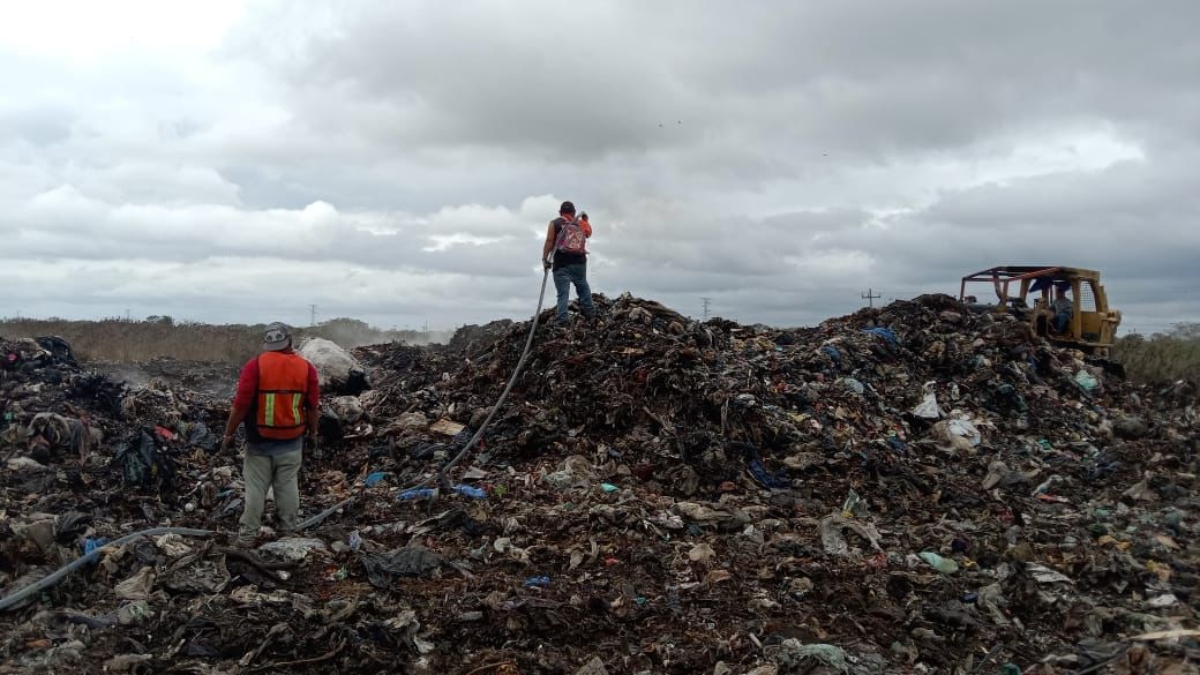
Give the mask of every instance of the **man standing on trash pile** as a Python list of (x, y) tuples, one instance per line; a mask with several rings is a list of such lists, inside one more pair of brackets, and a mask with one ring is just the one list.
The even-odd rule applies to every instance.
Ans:
[(574, 285), (583, 314), (589, 319), (594, 317), (596, 312), (586, 274), (587, 257), (586, 242), (593, 232), (586, 212), (576, 219), (574, 203), (565, 200), (560, 207), (559, 217), (549, 222), (543, 249), (543, 263), (547, 269), (552, 269), (557, 296), (556, 324), (567, 325), (570, 285)]
[(317, 369), (311, 363), (295, 352), (290, 328), (281, 322), (267, 326), (261, 353), (243, 367), (222, 442), (222, 451), (228, 449), (240, 424), (245, 423), (247, 443), (244, 459), (243, 478), (245, 484), (244, 509), (239, 524), (238, 547), (251, 547), (256, 543), (268, 488), (273, 488), (281, 531), (287, 533), (295, 530), (299, 504), (298, 476), (306, 433), (315, 448), (318, 426), (319, 390)]

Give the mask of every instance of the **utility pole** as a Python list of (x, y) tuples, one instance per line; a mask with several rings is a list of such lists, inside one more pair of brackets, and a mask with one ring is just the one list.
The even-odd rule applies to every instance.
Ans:
[(428, 322), (429, 321), (425, 320), (423, 325), (422, 332), (426, 334), (430, 333), (429, 332)]
[(317, 312), (317, 304), (310, 304), (310, 327), (315, 327), (315, 320)]
[(706, 321), (708, 320), (709, 316), (710, 303), (711, 299), (710, 297), (701, 297), (703, 309), (703, 320)]
[(131, 310), (127, 308), (125, 314), (125, 321), (127, 322), (131, 322)]
[(862, 299), (867, 299), (869, 303), (869, 307), (873, 308), (873, 300), (881, 297), (881, 295), (873, 292), (873, 289), (869, 288), (867, 292), (861, 295)]

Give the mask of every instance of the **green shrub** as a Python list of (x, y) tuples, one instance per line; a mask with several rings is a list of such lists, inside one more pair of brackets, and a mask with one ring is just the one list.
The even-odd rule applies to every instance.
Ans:
[(1157, 334), (1148, 338), (1140, 335), (1125, 336), (1117, 340), (1113, 350), (1113, 357), (1124, 365), (1130, 379), (1145, 382), (1186, 379), (1195, 382), (1200, 382), (1200, 338), (1178, 329), (1168, 334)]

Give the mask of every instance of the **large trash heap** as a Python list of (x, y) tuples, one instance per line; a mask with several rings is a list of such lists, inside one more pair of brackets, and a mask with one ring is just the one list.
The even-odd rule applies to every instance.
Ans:
[(1195, 389), (1187, 383), (1132, 385), (1110, 364), (1041, 343), (1010, 318), (974, 314), (947, 296), (935, 294), (793, 330), (689, 319), (650, 300), (597, 297), (601, 318), (564, 329), (540, 325), (525, 368), (477, 444), (439, 478), (489, 416), (522, 355), (530, 323), (497, 322), (444, 346), (373, 345), (320, 363), (325, 394), (320, 447), (308, 453), (302, 478), (304, 531), (286, 537), (269, 531), (256, 551), (228, 547), (242, 506), (239, 450), (222, 453), (217, 440), (230, 402), (157, 378), (135, 389), (89, 370), (60, 339), (0, 341), (0, 457), (5, 461), (0, 509), (0, 672), (255, 673), (564, 673), (568, 674), (1197, 673), (1197, 426)]

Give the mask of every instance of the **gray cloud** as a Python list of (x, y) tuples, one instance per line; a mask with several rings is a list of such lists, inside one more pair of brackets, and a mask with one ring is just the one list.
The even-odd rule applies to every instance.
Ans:
[(484, 3), (462, 5), (358, 3), (333, 32), (312, 37), (301, 51), (277, 66), (311, 125), (324, 132), (341, 129), (349, 114), (357, 133), (393, 145), (482, 145), (553, 154), (641, 153), (651, 149), (749, 140), (837, 149), (878, 159), (910, 150), (962, 146), (1008, 128), (1104, 119), (1136, 125), (1147, 122), (1188, 124), (1195, 109), (1195, 64), (1200, 58), (1181, 17), (1197, 11), (1184, 0), (1156, 5), (1152, 11), (1121, 3), (1064, 2), (1049, 6), (1032, 0), (978, 8), (942, 0), (898, 4), (858, 1), (829, 6), (799, 4), (738, 6), (725, 3), (583, 3), (569, 14), (547, 4), (545, 22), (513, 21), (510, 9)]
[(70, 137), (72, 124), (76, 119), (70, 110), (49, 106), (39, 109), (17, 109), (6, 111), (0, 118), (0, 131), (10, 139), (25, 142), (34, 146), (44, 147), (63, 141)]
[(868, 287), (888, 298), (929, 291), (956, 292), (960, 275), (1001, 262), (1061, 263), (1101, 269), (1128, 327), (1149, 329), (1200, 316), (1185, 290), (1197, 287), (1200, 201), (1192, 176), (1200, 156), (1200, 45), (1189, 34), (1200, 8), (1184, 0), (1141, 6), (1120, 2), (966, 4), (956, 1), (728, 4), (709, 0), (525, 2), (518, 8), (482, 2), (280, 2), (253, 2), (213, 49), (121, 49), (85, 62), (0, 44), (0, 63), (13, 96), (0, 110), (0, 283), (28, 290), (0, 304), (0, 314), (174, 314), (214, 321), (256, 320), (320, 304), (324, 315), (356, 316), (385, 325), (449, 326), (528, 314), (536, 300), (541, 236), (560, 199), (571, 198), (592, 214), (596, 227), (590, 276), (598, 292), (650, 296), (698, 316), (701, 296), (713, 298), (713, 312), (741, 321), (799, 325), (858, 309)]

